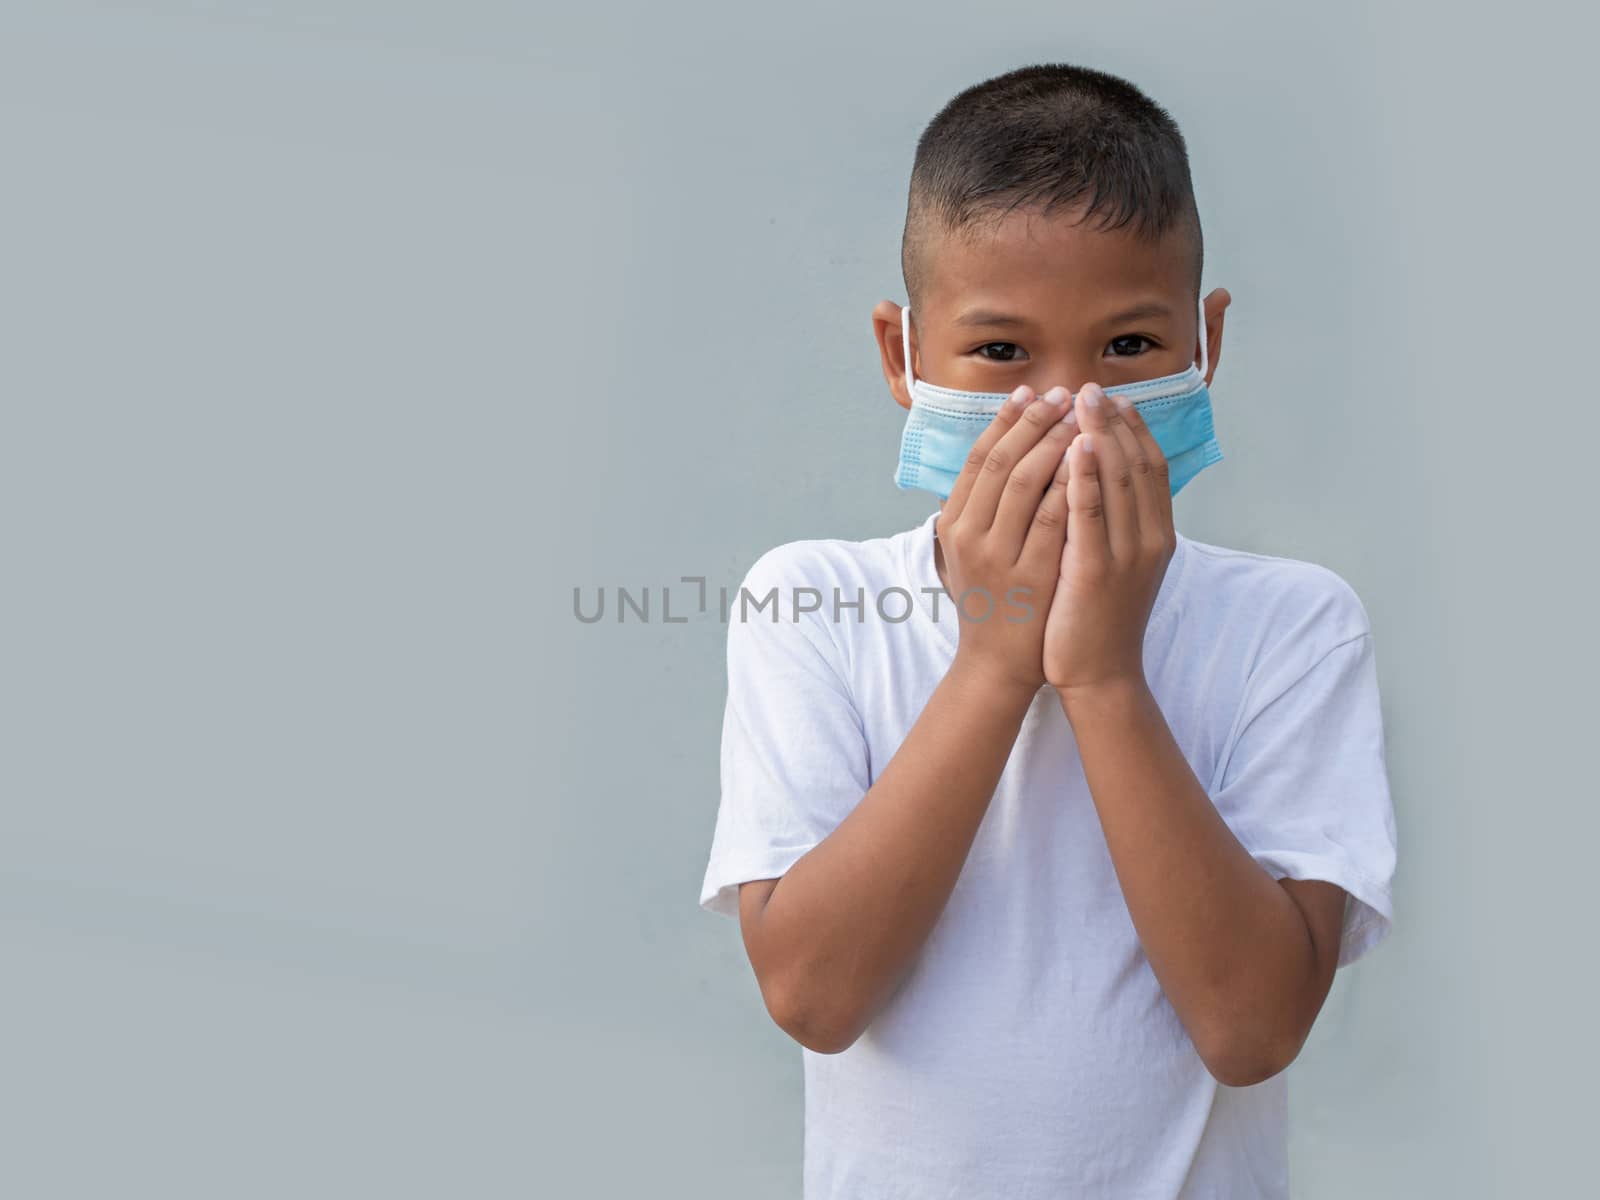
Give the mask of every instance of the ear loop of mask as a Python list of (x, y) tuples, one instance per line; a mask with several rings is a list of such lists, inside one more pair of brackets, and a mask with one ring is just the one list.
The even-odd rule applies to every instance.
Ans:
[[(909, 336), (909, 319), (910, 309), (909, 305), (902, 308), (902, 327), (903, 349), (908, 390), (908, 394), (914, 396), (915, 375), (912, 365), (911, 346)], [(1197, 308), (1200, 350), (1199, 374), (1204, 380), (1208, 367), (1208, 342), (1202, 297), (1197, 303)]]
[(909, 335), (909, 319), (910, 309), (909, 305), (902, 309), (902, 331), (905, 367), (905, 371), (907, 379), (908, 395), (914, 398), (914, 388), (915, 380), (912, 362)]

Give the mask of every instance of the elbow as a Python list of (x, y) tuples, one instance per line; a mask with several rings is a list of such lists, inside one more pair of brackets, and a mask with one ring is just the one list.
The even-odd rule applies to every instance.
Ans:
[(1288, 1063), (1281, 1060), (1239, 1056), (1227, 1057), (1210, 1056), (1204, 1059), (1209, 1073), (1220, 1083), (1228, 1087), (1241, 1088), (1256, 1085), (1274, 1077), (1287, 1067)]
[(1196, 1048), (1209, 1073), (1221, 1084), (1231, 1087), (1246, 1087), (1265, 1082), (1285, 1070), (1298, 1055), (1303, 1039), (1284, 1036), (1272, 1037), (1255, 1030), (1237, 1028), (1222, 1031), (1196, 1043)]
[(840, 1032), (834, 1028), (813, 1029), (808, 1027), (802, 1031), (791, 1032), (790, 1036), (805, 1048), (819, 1054), (830, 1055), (841, 1053), (851, 1047), (860, 1035), (854, 1032)]
[(854, 1044), (867, 1025), (863, 1006), (855, 1001), (852, 991), (835, 983), (842, 973), (818, 957), (809, 946), (773, 940), (762, 924), (754, 937), (747, 935), (747, 945), (766, 1010), (776, 1025), (801, 1046), (819, 1054), (839, 1054)]
[(773, 1021), (778, 1022), (778, 1027), (808, 1050), (821, 1054), (840, 1054), (850, 1049), (861, 1035), (861, 1029), (840, 1013), (827, 1013), (802, 1006), (790, 1006), (773, 1012)]
[(772, 994), (763, 993), (767, 1009), (774, 1022), (789, 1036), (805, 1048), (820, 1054), (836, 1054), (848, 1049), (860, 1036), (864, 1026), (856, 1018), (852, 1007), (836, 1002), (825, 1003), (813, 999), (810, 994), (797, 988), (773, 989)]

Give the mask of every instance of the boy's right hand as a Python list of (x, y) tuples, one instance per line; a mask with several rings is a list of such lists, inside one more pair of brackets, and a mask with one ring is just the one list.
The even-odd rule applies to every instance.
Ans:
[(1075, 414), (1068, 414), (1068, 389), (1056, 386), (1037, 398), (1028, 386), (1017, 388), (976, 442), (935, 524), (950, 589), (960, 617), (956, 666), (998, 686), (1033, 693), (1044, 685), (1043, 644), (1045, 621), (1058, 578), (1067, 529), (1067, 447), (1078, 432)]

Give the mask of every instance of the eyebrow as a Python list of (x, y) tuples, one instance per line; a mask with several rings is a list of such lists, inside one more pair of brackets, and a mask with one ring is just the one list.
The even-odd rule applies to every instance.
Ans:
[(1156, 301), (1148, 301), (1106, 317), (1105, 322), (1109, 324), (1128, 321), (1146, 317), (1171, 317), (1173, 312), (1169, 305)]
[(953, 323), (957, 325), (980, 326), (1002, 326), (1019, 327), (1026, 326), (1031, 323), (1022, 317), (994, 310), (978, 308), (964, 311), (954, 319)]
[[(990, 309), (977, 308), (964, 311), (954, 319), (953, 324), (964, 326), (1027, 327), (1032, 322), (1021, 316)], [(1168, 305), (1155, 301), (1149, 301), (1103, 318), (1105, 324), (1115, 324), (1146, 317), (1170, 317), (1174, 314)]]

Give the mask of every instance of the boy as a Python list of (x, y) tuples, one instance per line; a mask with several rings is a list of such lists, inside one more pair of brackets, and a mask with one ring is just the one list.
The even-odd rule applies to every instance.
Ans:
[(1129, 83), (1095, 70), (1055, 64), (1021, 68), (961, 92), (918, 141), (902, 255), (910, 313), (885, 300), (871, 314), (885, 376), (907, 418), (897, 482), (939, 494), (941, 507), (913, 530), (864, 541), (809, 539), (768, 550), (749, 571), (730, 616), (720, 806), (700, 904), (738, 919), (769, 1015), (804, 1047), (804, 1195), (810, 1200), (1287, 1197), (1286, 1078), (1340, 966), (1358, 959), (1389, 931), (1396, 847), (1370, 626), (1362, 603), (1340, 576), (1316, 564), (1197, 543), (1173, 529), (1172, 495), (1220, 455), (1208, 407), (1229, 293), (1200, 294), (1202, 245), (1185, 144), (1170, 116)]

